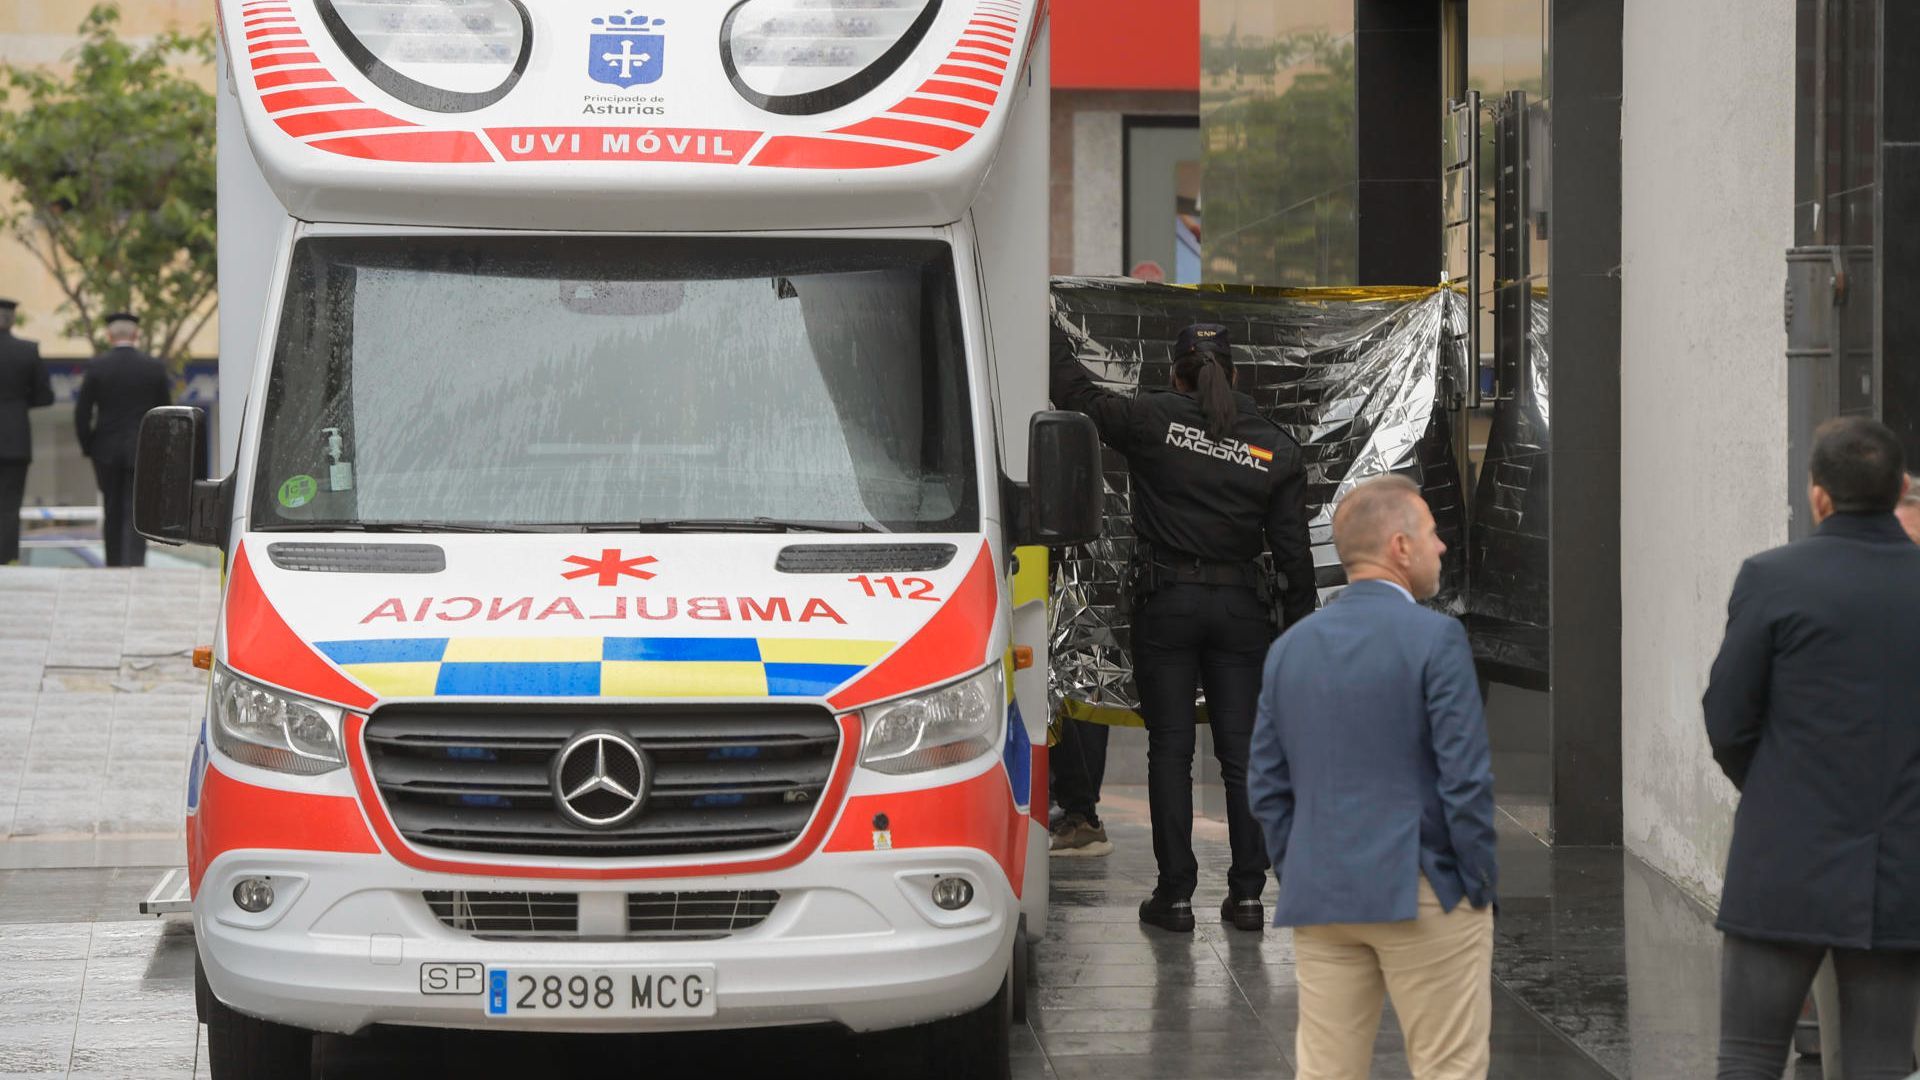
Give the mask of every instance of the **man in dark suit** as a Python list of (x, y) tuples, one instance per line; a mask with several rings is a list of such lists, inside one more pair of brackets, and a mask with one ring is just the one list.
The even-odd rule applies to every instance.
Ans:
[(1490, 1062), (1492, 924), (1497, 882), (1492, 765), (1471, 650), (1460, 622), (1414, 602), (1437, 594), (1444, 545), (1416, 485), (1390, 475), (1359, 484), (1339, 501), (1333, 521), (1334, 544), (1351, 583), (1335, 601), (1289, 630), (1269, 651), (1253, 744), (1248, 790), (1279, 878), (1276, 924), (1294, 926), (1299, 1006), (1296, 1052), (1300, 1080), (1366, 1080), (1385, 996), (1390, 994), (1401, 1024), (1411, 1071), (1418, 1080), (1485, 1078)]
[(53, 404), (51, 384), (36, 343), (15, 337), (12, 330), (17, 304), (14, 300), (0, 299), (0, 566), (19, 560), (20, 518), (27, 474), (32, 458), (32, 442), (28, 410)]
[(146, 543), (133, 529), (134, 473), (139, 427), (149, 409), (171, 405), (171, 382), (164, 363), (138, 350), (138, 318), (128, 313), (116, 313), (106, 318), (110, 349), (89, 364), (76, 398), (75, 423), (81, 450), (91, 459), (104, 505), (102, 532), (107, 566), (144, 566)]
[(1719, 1080), (1778, 1079), (1801, 1007), (1822, 960), (1831, 953), (1839, 987), (1840, 1040), (1850, 1078), (1908, 1077), (1920, 988), (1920, 552), (1893, 513), (1907, 487), (1901, 443), (1886, 426), (1865, 418), (1841, 418), (1815, 432), (1809, 496), (1817, 528), (1810, 538), (1747, 559), (1733, 584), (1726, 635), (1703, 700), (1707, 730), (1716, 760), (1741, 793), (1717, 925), (1724, 933)]

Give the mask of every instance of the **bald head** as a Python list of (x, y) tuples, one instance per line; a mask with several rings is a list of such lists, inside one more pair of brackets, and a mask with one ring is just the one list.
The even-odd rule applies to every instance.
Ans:
[(1336, 508), (1333, 520), (1333, 536), (1337, 554), (1344, 566), (1351, 568), (1357, 563), (1380, 558), (1395, 534), (1413, 535), (1418, 529), (1423, 501), (1418, 487), (1403, 476), (1387, 475), (1368, 480), (1351, 489)]
[(1442, 562), (1447, 547), (1439, 538), (1435, 521), (1417, 485), (1403, 476), (1389, 475), (1368, 480), (1354, 487), (1340, 501), (1332, 518), (1335, 548), (1350, 581), (1383, 580), (1398, 584), (1417, 599), (1430, 599), (1439, 592)]

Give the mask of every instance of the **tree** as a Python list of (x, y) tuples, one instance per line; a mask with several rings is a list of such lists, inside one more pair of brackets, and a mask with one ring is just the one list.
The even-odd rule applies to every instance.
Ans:
[(12, 183), (14, 202), (0, 206), (0, 220), (51, 274), (64, 295), (65, 333), (105, 346), (100, 318), (116, 309), (140, 312), (150, 351), (174, 364), (184, 362), (189, 344), (216, 311), (216, 99), (178, 71), (182, 59), (212, 63), (215, 43), (211, 26), (191, 35), (168, 31), (139, 48), (118, 37), (118, 5), (105, 3), (94, 6), (79, 27), (83, 39), (70, 76), (0, 63), (0, 177)]

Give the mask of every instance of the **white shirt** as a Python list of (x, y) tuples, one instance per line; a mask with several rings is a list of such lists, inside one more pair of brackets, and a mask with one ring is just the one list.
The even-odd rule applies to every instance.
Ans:
[(1416, 602), (1410, 591), (1406, 588), (1398, 583), (1387, 579), (1365, 579), (1389, 586), (1405, 597), (1408, 602), (1412, 603)]

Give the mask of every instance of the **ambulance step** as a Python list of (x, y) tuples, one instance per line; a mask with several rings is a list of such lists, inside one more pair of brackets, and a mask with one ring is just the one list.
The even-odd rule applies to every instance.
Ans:
[(189, 912), (191, 905), (191, 886), (186, 868), (174, 868), (166, 871), (138, 906), (141, 913), (155, 916)]

